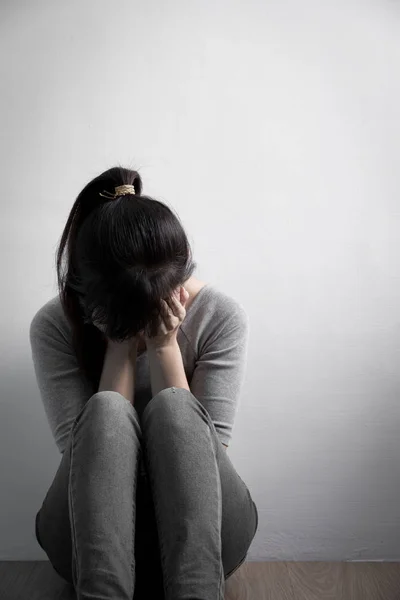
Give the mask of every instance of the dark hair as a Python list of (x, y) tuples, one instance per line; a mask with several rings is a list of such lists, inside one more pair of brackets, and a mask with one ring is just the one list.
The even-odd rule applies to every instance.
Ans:
[[(64, 312), (72, 327), (72, 341), (80, 369), (92, 383), (96, 393), (99, 385), (107, 341), (106, 336), (115, 341), (122, 341), (136, 335), (144, 328), (149, 335), (155, 335), (159, 321), (161, 299), (166, 298), (189, 278), (198, 265), (193, 260), (189, 242), (178, 216), (162, 202), (142, 194), (142, 181), (138, 172), (121, 166), (116, 166), (102, 173), (89, 182), (78, 195), (72, 208), (60, 240), (56, 256), (57, 278), (60, 298)], [(109, 199), (99, 195), (104, 192), (114, 193), (115, 187), (124, 184), (133, 185), (136, 193)], [(67, 263), (65, 272), (60, 268), (65, 247), (67, 251)], [(105, 336), (93, 323), (105, 325)]]

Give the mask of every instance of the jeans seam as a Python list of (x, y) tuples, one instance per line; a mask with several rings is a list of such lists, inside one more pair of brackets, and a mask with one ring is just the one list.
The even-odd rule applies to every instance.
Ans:
[(255, 515), (256, 524), (253, 536), (253, 539), (258, 529), (258, 511), (256, 505), (253, 500), (251, 496), (250, 492), (246, 484), (246, 489), (248, 497), (250, 501), (253, 506)]
[(254, 535), (255, 535), (258, 529), (259, 520), (258, 511), (256, 504), (255, 504), (253, 500), (254, 509), (255, 507), (256, 522), (256, 526)]
[(40, 540), (38, 525), (38, 523), (39, 515), (40, 511), (38, 511), (35, 518), (35, 531), (36, 539), (41, 548), (44, 550), (44, 549)]
[(248, 554), (248, 552), (247, 551), (245, 555), (238, 564), (225, 576), (225, 580), (232, 575), (235, 571), (239, 569), (239, 568), (244, 562)]

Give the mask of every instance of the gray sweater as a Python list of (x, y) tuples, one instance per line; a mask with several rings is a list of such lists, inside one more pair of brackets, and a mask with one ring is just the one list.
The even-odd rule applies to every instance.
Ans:
[[(249, 320), (244, 308), (239, 302), (210, 284), (206, 284), (195, 297), (178, 331), (177, 339), (181, 352), (185, 371), (191, 392), (209, 413), (221, 441), (226, 445), (230, 443), (246, 370), (249, 330)], [(29, 332), (33, 363), (38, 386), (48, 422), (57, 447), (63, 454), (75, 419), (87, 401), (94, 394), (92, 385), (79, 370), (76, 356), (72, 347), (71, 328), (62, 308), (58, 294), (42, 306), (33, 317)], [(145, 407), (152, 397), (147, 351), (137, 357), (134, 405), (140, 419)]]

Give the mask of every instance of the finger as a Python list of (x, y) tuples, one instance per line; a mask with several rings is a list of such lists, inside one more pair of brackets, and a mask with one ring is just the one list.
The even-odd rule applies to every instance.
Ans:
[(164, 317), (169, 315), (170, 311), (171, 311), (171, 307), (167, 300), (162, 299), (161, 304), (161, 311)]
[(162, 298), (161, 305), (161, 325), (166, 324), (170, 324), (171, 320), (174, 316), (174, 314), (171, 308), (167, 302), (163, 299)]
[(161, 302), (161, 307), (159, 321), (159, 330), (162, 334), (166, 335), (173, 325), (172, 321), (173, 319), (173, 315), (166, 301), (162, 299)]
[(171, 309), (169, 314), (170, 316), (170, 320), (172, 327), (174, 324), (174, 319), (176, 319), (180, 322), (181, 322), (185, 319), (186, 315), (186, 310), (179, 301), (178, 301), (173, 304), (173, 309)]
[(171, 298), (169, 302), (163, 301), (165, 309), (165, 313), (163, 313), (163, 321), (166, 326), (167, 330), (168, 331), (177, 327), (179, 323), (184, 320), (185, 314), (181, 312), (182, 307), (179, 303), (175, 304)]
[(182, 315), (184, 309), (179, 299), (178, 300), (175, 296), (171, 296), (168, 300), (168, 304), (169, 308), (173, 315), (178, 317)]

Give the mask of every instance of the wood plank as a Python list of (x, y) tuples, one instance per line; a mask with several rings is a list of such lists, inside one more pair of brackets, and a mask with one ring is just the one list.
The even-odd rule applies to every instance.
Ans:
[[(275, 562), (245, 562), (226, 582), (225, 600), (400, 600), (400, 563), (389, 562), (385, 563), (367, 562), (360, 563), (338, 562)], [(0, 600), (76, 600), (76, 595), (72, 586), (59, 577), (52, 567), (49, 561), (2, 561), (0, 565)], [(149, 600), (136, 597), (133, 600)]]

